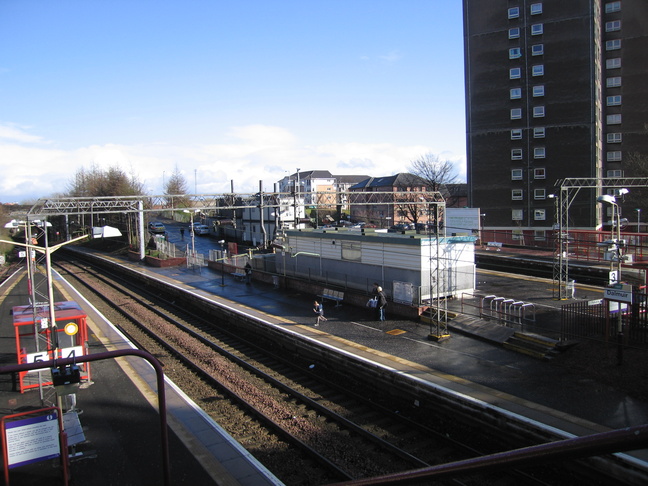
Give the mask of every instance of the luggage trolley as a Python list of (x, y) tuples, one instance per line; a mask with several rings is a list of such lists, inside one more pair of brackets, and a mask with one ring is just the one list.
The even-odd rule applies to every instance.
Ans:
[[(12, 310), (18, 363), (30, 363), (84, 355), (88, 353), (87, 343), (88, 339), (87, 320), (87, 315), (76, 302), (72, 301), (54, 302), (54, 312), (56, 324), (56, 342), (53, 335), (53, 330), (49, 323), (49, 307), (47, 303), (32, 305), (15, 306)], [(41, 370), (23, 371), (18, 373), (18, 380), (19, 392), (24, 393), (27, 389), (37, 388), (42, 385), (52, 385), (50, 369), (39, 369)], [(90, 381), (90, 363), (81, 363), (79, 367), (81, 380)], [(55, 354), (54, 347), (57, 341), (57, 348)]]

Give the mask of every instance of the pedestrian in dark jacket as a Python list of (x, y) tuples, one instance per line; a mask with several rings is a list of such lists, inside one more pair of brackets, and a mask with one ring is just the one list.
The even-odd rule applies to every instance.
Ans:
[(246, 285), (250, 285), (251, 284), (251, 280), (252, 268), (249, 262), (247, 262), (244, 268), (245, 275), (246, 279)]
[(379, 320), (380, 315), (379, 312), (378, 300), (379, 300), (379, 289), (381, 289), (380, 284), (374, 281), (373, 286), (371, 293), (371, 297), (367, 305), (370, 309), (373, 316), (373, 320)]

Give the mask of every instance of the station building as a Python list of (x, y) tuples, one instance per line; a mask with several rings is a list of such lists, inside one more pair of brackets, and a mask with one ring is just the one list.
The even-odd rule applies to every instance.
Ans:
[(463, 292), (471, 292), (475, 287), (476, 270), (474, 254), (474, 236), (439, 236), (429, 233), (418, 233), (413, 230), (394, 233), (383, 230), (339, 228), (304, 230), (286, 230), (280, 242), (282, 249), (275, 254), (276, 273), (288, 276), (307, 278), (328, 285), (370, 293), (375, 282), (381, 285), (386, 294), (395, 302), (417, 306), (429, 304), (433, 298), (458, 296)]

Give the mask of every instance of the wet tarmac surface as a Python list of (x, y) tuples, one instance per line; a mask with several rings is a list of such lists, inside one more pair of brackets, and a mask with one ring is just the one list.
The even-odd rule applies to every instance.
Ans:
[[(451, 338), (442, 342), (435, 342), (428, 339), (431, 330), (429, 325), (409, 320), (396, 319), (387, 312), (387, 322), (374, 321), (368, 309), (344, 304), (338, 308), (328, 302), (325, 306), (326, 322), (321, 323), (318, 329), (377, 350), (520, 397), (611, 428), (618, 428), (648, 423), (648, 404), (638, 401), (611, 387), (597, 383), (545, 362), (451, 330)], [(206, 268), (196, 270), (184, 268), (159, 269), (162, 273), (203, 290), (292, 321), (297, 324), (314, 325), (315, 317), (312, 311), (313, 295), (292, 291), (286, 291), (255, 281), (249, 286), (226, 275), (222, 287), (222, 274)], [(558, 333), (560, 324), (560, 307), (564, 302), (552, 300), (551, 282), (541, 279), (513, 276), (504, 276), (487, 271), (478, 271), (479, 284), (476, 292), (501, 295), (513, 299), (525, 298), (537, 305), (537, 326), (533, 332), (553, 337)], [(603, 292), (593, 288), (584, 288), (576, 292), (599, 299)], [(461, 309), (461, 299), (455, 299), (448, 307)], [(387, 332), (395, 330), (405, 331), (395, 336)]]

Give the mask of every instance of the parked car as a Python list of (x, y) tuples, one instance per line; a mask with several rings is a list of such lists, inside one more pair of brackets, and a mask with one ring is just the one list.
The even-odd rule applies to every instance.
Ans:
[(163, 223), (159, 222), (150, 222), (148, 226), (148, 229), (150, 233), (163, 234), (167, 231)]
[(207, 235), (210, 233), (210, 229), (207, 225), (201, 224), (194, 224), (194, 231), (196, 235)]

